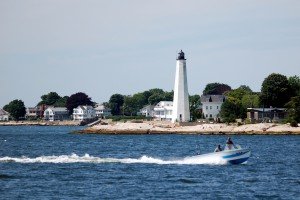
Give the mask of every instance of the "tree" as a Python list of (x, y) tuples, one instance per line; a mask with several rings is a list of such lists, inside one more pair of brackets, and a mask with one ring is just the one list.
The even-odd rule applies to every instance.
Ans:
[(227, 123), (232, 122), (236, 121), (234, 120), (239, 118), (244, 119), (246, 116), (246, 111), (244, 107), (242, 106), (240, 102), (234, 102), (229, 99), (227, 99), (222, 105), (221, 107), (220, 116), (223, 121)]
[(211, 83), (207, 84), (203, 92), (203, 95), (221, 95), (225, 93), (226, 91), (230, 91), (231, 89), (231, 87), (229, 85), (220, 83)]
[(11, 101), (8, 105), (4, 106), (4, 110), (10, 113), (10, 115), (14, 120), (18, 120), (23, 117), (24, 117), (26, 113), (26, 109), (23, 101), (21, 100), (16, 99), (16, 100)]
[(133, 97), (131, 96), (124, 96), (124, 100), (123, 107), (122, 106), (125, 115), (130, 115), (130, 116), (134, 115), (138, 112), (138, 108), (137, 103)]
[(199, 118), (201, 118), (202, 114), (203, 113), (199, 112), (199, 106), (201, 105), (200, 96), (198, 95), (191, 95), (193, 96), (189, 96), (190, 113), (192, 119), (195, 120)]
[(62, 98), (55, 92), (51, 92), (47, 94), (41, 96), (42, 101), (39, 102), (38, 105), (43, 105), (41, 104), (49, 105), (53, 105), (60, 99)]
[(68, 98), (66, 102), (66, 106), (69, 112), (69, 114), (72, 114), (74, 108), (78, 107), (80, 105), (93, 105), (94, 103), (92, 102), (90, 97), (84, 93), (83, 92), (79, 92), (74, 94), (73, 94)]
[(260, 107), (259, 96), (258, 94), (246, 94), (242, 97), (241, 102), (242, 106), (245, 108), (255, 108)]
[(225, 96), (233, 98), (239, 101), (241, 101), (244, 95), (248, 94), (248, 95), (252, 93), (252, 91), (248, 86), (242, 85), (238, 88), (230, 91), (225, 92)]
[(173, 90), (170, 92), (165, 92), (164, 95), (164, 100), (167, 101), (173, 101), (174, 91)]
[(149, 104), (154, 105), (155, 105), (161, 101), (165, 100), (164, 99), (164, 95), (163, 94), (159, 94), (158, 93), (151, 95), (148, 100)]
[(68, 98), (70, 97), (66, 96), (63, 96), (65, 97), (62, 97), (56, 101), (53, 105), (53, 106), (58, 107), (66, 107), (66, 103)]
[(295, 96), (297, 97), (292, 97), (290, 101), (285, 105), (287, 107), (288, 111), (288, 120), (291, 124), (293, 126), (298, 126), (298, 124), (300, 121), (300, 96)]
[(113, 94), (110, 98), (109, 102), (109, 106), (111, 110), (112, 115), (120, 115), (121, 113), (121, 107), (123, 106), (124, 100), (124, 96), (120, 94)]
[(279, 74), (273, 73), (266, 78), (265, 79), (262, 84), (260, 100), (262, 104), (266, 107), (272, 106), (275, 107), (282, 107), (288, 102), (289, 102), (292, 95), (290, 85), (286, 76)]
[(290, 77), (289, 76), (288, 80), (291, 90), (292, 96), (300, 96), (300, 80), (299, 76), (295, 76), (297, 75)]

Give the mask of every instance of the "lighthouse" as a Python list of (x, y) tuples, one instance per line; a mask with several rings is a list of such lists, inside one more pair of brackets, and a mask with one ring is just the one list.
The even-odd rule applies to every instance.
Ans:
[(173, 109), (172, 118), (172, 122), (186, 122), (190, 121), (190, 114), (189, 101), (188, 86), (187, 82), (186, 61), (184, 53), (184, 52), (181, 50), (178, 54), (178, 56), (176, 62), (176, 71), (174, 88)]

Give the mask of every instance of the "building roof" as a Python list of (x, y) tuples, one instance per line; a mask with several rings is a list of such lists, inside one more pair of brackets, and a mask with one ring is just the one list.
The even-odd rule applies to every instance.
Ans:
[(81, 105), (76, 108), (74, 109), (82, 109), (82, 110), (95, 109), (91, 106), (87, 105)]
[(51, 107), (47, 108), (50, 109), (54, 112), (63, 112), (68, 111), (66, 107)]
[(280, 111), (284, 111), (287, 109), (283, 108), (247, 108), (248, 111), (254, 111), (261, 112), (265, 112)]
[(6, 111), (0, 108), (0, 115), (8, 115), (10, 114)]
[(154, 109), (155, 106), (153, 105), (148, 105), (144, 106), (141, 110), (146, 109)]
[(225, 101), (226, 97), (223, 95), (202, 95), (201, 98), (201, 103), (208, 102), (218, 102), (220, 103)]
[(161, 101), (154, 107), (168, 106), (173, 106), (173, 101)]
[(106, 107), (102, 104), (97, 104), (96, 108), (94, 109), (99, 111), (100, 110), (105, 110), (110, 111), (111, 109)]

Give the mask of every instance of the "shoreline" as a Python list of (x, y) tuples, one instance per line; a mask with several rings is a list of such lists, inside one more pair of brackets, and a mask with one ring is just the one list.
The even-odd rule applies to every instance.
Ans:
[(0, 122), (0, 126), (80, 126), (80, 122), (78, 121), (73, 121), (70, 120), (66, 121), (12, 121)]
[(257, 124), (236, 125), (218, 124), (202, 124), (194, 125), (196, 124), (182, 126), (176, 125), (169, 123), (150, 122), (136, 123), (128, 122), (124, 123), (118, 122), (119, 123), (105, 124), (100, 124), (77, 131), (74, 133), (85, 134), (115, 134), (119, 135), (134, 134), (189, 134), (214, 135), (300, 135), (300, 127), (291, 127), (290, 125), (286, 124), (263, 123)]

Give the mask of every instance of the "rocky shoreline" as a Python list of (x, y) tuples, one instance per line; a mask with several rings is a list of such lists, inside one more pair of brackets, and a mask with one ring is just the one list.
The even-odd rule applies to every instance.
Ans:
[(230, 125), (224, 124), (204, 124), (194, 125), (196, 124), (182, 126), (169, 123), (149, 122), (136, 123), (128, 122), (124, 123), (118, 122), (119, 123), (104, 124), (104, 123), (93, 126), (76, 132), (76, 133), (89, 134), (201, 134), (205, 135), (209, 134), (220, 135), (226, 134), (237, 135), (300, 135), (300, 127), (292, 127), (287, 124), (282, 124), (266, 123), (254, 124), (238, 125), (234, 124)]

